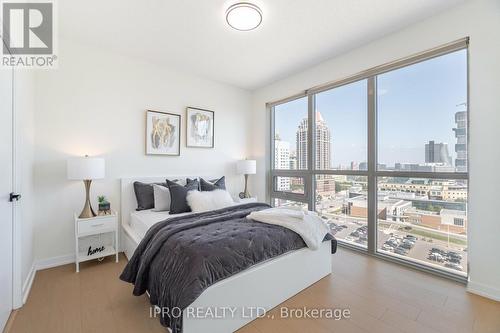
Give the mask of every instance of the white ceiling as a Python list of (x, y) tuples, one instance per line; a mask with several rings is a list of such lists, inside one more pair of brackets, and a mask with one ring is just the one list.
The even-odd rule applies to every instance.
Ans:
[(194, 73), (201, 76), (247, 89), (256, 89), (351, 49), (428, 17), (464, 1), (460, 0), (256, 0), (252, 2), (260, 6), (264, 16), (263, 23), (257, 30), (246, 32), (232, 30), (225, 23), (224, 12), (227, 7), (238, 1), (216, 0), (66, 0), (58, 1), (59, 21), (59, 33), (63, 37), (93, 45), (109, 48), (119, 52)]

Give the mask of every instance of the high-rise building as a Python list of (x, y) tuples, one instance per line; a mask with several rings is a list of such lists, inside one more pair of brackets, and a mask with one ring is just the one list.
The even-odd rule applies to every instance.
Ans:
[(425, 144), (425, 163), (441, 163), (447, 165), (452, 165), (452, 160), (448, 150), (448, 143), (437, 143), (432, 140)]
[[(331, 132), (323, 118), (319, 112), (316, 112), (316, 155), (315, 168), (318, 170), (326, 170), (330, 169), (331, 157)], [(297, 163), (298, 169), (307, 169), (307, 162), (308, 156), (307, 145), (308, 119), (304, 118), (300, 123), (296, 135), (296, 145)], [(327, 195), (335, 192), (335, 180), (329, 175), (320, 175), (316, 177), (316, 189), (318, 193)]]
[[(275, 169), (284, 169), (286, 170), (290, 168), (290, 143), (280, 139), (279, 135), (276, 135), (274, 144), (275, 148), (275, 159), (274, 163)], [(278, 177), (276, 183), (276, 191), (285, 191), (290, 190), (290, 181), (288, 177)]]
[(296, 155), (297, 165), (298, 169), (307, 169), (307, 156), (308, 124), (308, 119), (304, 118), (299, 124), (296, 134)]
[(455, 119), (456, 127), (452, 129), (455, 133), (456, 140), (455, 149), (457, 156), (455, 160), (455, 165), (456, 171), (463, 172), (467, 172), (467, 111), (460, 111), (455, 113)]
[[(331, 153), (331, 133), (326, 123), (319, 112), (316, 112), (316, 169), (322, 170), (323, 169), (330, 169)], [(307, 157), (308, 159), (307, 144), (308, 120), (309, 119), (305, 118), (300, 122), (296, 135), (296, 142), (297, 148), (296, 150), (298, 169), (307, 169)]]

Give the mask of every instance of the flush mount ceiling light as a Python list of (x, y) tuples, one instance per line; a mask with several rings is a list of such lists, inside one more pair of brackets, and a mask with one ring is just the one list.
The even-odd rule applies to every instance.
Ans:
[(252, 30), (256, 28), (261, 24), (262, 20), (262, 12), (259, 7), (253, 4), (246, 2), (241, 2), (233, 5), (228, 8), (226, 12), (226, 20), (229, 25), (233, 28), (237, 30), (243, 31), (247, 31)]

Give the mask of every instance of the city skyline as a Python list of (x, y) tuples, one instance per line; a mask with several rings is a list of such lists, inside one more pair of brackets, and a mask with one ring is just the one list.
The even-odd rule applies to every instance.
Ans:
[[(447, 143), (439, 143), (432, 140), (424, 144), (424, 162), (420, 163), (396, 162), (391, 166), (382, 163), (378, 163), (379, 169), (392, 169), (406, 171), (449, 172), (457, 171), (462, 172), (467, 171), (467, 145), (465, 144), (467, 135), (467, 125), (466, 112), (462, 111), (458, 111), (455, 115), (456, 128), (451, 129), (455, 132), (456, 142), (452, 145), (455, 149), (457, 156), (454, 163), (449, 152)], [(295, 150), (292, 149), (293, 144), (282, 139), (278, 133), (275, 134), (275, 169), (307, 169), (307, 142), (308, 118), (304, 118), (299, 125), (296, 134)], [(320, 113), (316, 111), (316, 169), (325, 170), (332, 168), (331, 163), (333, 153), (331, 141), (332, 138), (330, 130)], [(353, 170), (367, 170), (367, 161), (352, 161), (347, 165), (339, 165), (342, 169)]]

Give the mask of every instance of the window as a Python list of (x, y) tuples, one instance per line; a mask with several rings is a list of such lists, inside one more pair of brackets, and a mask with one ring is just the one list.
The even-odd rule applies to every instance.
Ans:
[(405, 261), (421, 268), (456, 278), (467, 276), (468, 131), (467, 39), (464, 39), (413, 57), (378, 67), (344, 80), (309, 90), (301, 96), (271, 105), (272, 159), (270, 196), (275, 206), (294, 206), (316, 211), (329, 225), (331, 230), (341, 244), (356, 247), (378, 256)]
[(466, 49), (455, 52), (382, 74), (376, 77), (377, 86), (378, 154), (378, 170), (418, 172), (444, 172), (467, 171), (467, 113), (466, 109), (467, 95), (467, 60)]
[(307, 127), (308, 111), (308, 103), (307, 98), (301, 98), (279, 105), (274, 108), (274, 169), (287, 170), (307, 169), (307, 141), (308, 131)]
[(367, 177), (361, 176), (325, 175), (316, 175), (316, 187), (315, 208), (318, 213), (329, 224), (331, 232), (337, 239), (359, 247), (367, 248), (367, 219), (368, 215), (367, 200)]
[(319, 93), (315, 96), (316, 128), (316, 169), (323, 170), (367, 170), (367, 79), (352, 83)]
[(378, 214), (377, 231), (378, 251), (385, 254), (440, 269), (462, 273), (466, 270), (467, 258), (467, 238), (465, 224), (467, 208), (467, 181), (460, 179), (446, 179), (399, 177), (379, 177), (377, 207)]
[(303, 178), (299, 177), (286, 177), (278, 176), (274, 178), (275, 190), (276, 191), (292, 193), (300, 194), (304, 194), (304, 183)]

